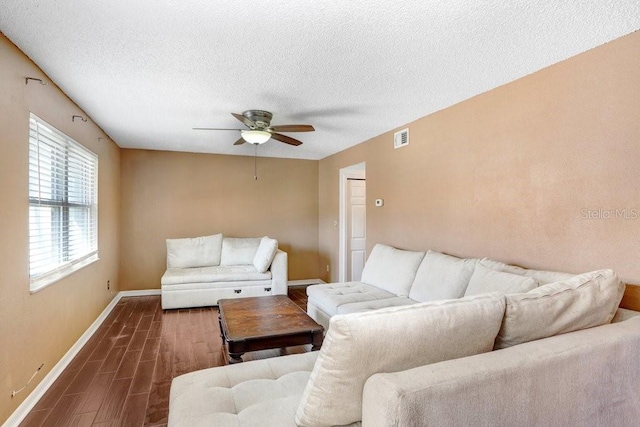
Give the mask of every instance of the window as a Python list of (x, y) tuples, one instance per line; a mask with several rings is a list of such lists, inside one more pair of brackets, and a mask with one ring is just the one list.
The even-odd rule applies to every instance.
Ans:
[(29, 259), (30, 287), (32, 292), (42, 288), (98, 259), (97, 250), (97, 176), (98, 159), (96, 155), (31, 113), (30, 118), (29, 149)]

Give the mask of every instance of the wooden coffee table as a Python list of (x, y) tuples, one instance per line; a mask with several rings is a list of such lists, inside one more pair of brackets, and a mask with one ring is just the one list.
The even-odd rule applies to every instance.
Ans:
[(322, 345), (324, 328), (313, 320), (307, 314), (285, 295), (267, 296), (219, 300), (219, 318), (221, 333), (223, 341), (227, 346), (231, 363), (243, 362), (241, 356), (246, 352), (308, 344), (313, 344), (312, 350), (318, 350)]

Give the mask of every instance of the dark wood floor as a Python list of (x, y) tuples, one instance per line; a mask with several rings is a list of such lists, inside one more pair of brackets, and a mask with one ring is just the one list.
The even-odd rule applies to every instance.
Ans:
[[(221, 343), (217, 307), (177, 310), (161, 310), (159, 296), (122, 298), (100, 327), (24, 420), (20, 426), (163, 426), (167, 423), (170, 384), (173, 377), (193, 371), (226, 364), (227, 356)], [(243, 356), (244, 360), (264, 358), (310, 350), (310, 345), (249, 353)], [(304, 287), (290, 288), (289, 297), (306, 311), (306, 295)]]

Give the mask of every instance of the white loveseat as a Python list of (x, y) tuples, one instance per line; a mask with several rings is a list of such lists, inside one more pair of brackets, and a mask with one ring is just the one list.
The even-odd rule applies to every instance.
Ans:
[[(328, 329), (321, 351), (202, 370), (174, 378), (170, 392), (169, 426), (315, 426), (354, 425), (377, 426), (559, 425), (570, 426), (601, 425), (632, 426), (640, 416), (640, 371), (637, 366), (640, 337), (640, 313), (618, 308), (625, 286), (611, 270), (600, 270), (537, 285), (542, 281), (564, 274), (518, 269), (520, 279), (482, 270), (471, 280), (479, 260), (458, 260), (461, 270), (439, 268), (437, 260), (457, 261), (432, 254), (426, 262), (436, 270), (420, 272), (420, 277), (438, 277), (441, 283), (455, 283), (468, 275), (467, 285), (456, 289), (456, 298), (423, 302), (397, 300), (399, 293), (408, 293), (416, 277), (369, 267), (362, 280), (393, 278), (387, 286), (399, 286), (394, 280), (402, 279), (406, 290), (384, 298), (356, 297), (372, 304), (346, 314), (327, 315)], [(369, 295), (377, 291), (364, 287), (369, 291), (336, 293), (331, 295)], [(371, 301), (396, 300), (388, 307), (380, 309)], [(334, 289), (358, 289), (358, 284), (343, 288), (336, 285), (322, 285)], [(422, 296), (439, 290), (428, 286), (421, 289)], [(508, 284), (521, 290), (514, 293), (504, 287)], [(379, 250), (372, 253), (368, 263), (376, 260)], [(422, 266), (422, 255), (412, 261)], [(337, 305), (364, 303), (358, 300)], [(481, 292), (484, 285), (490, 293)]]
[(272, 295), (283, 295), (287, 293), (288, 268), (287, 253), (278, 249), (278, 241), (267, 237), (257, 238), (233, 238), (217, 235), (180, 239), (167, 239), (167, 269), (161, 280), (161, 300), (163, 309), (182, 308), (217, 305), (219, 299)]

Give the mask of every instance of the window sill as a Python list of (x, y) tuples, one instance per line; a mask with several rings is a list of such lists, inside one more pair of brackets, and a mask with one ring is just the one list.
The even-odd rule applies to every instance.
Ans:
[(99, 260), (98, 254), (96, 253), (83, 260), (75, 263), (52, 273), (48, 274), (44, 277), (31, 281), (30, 286), (30, 294), (36, 293), (50, 285), (63, 279), (77, 271)]

